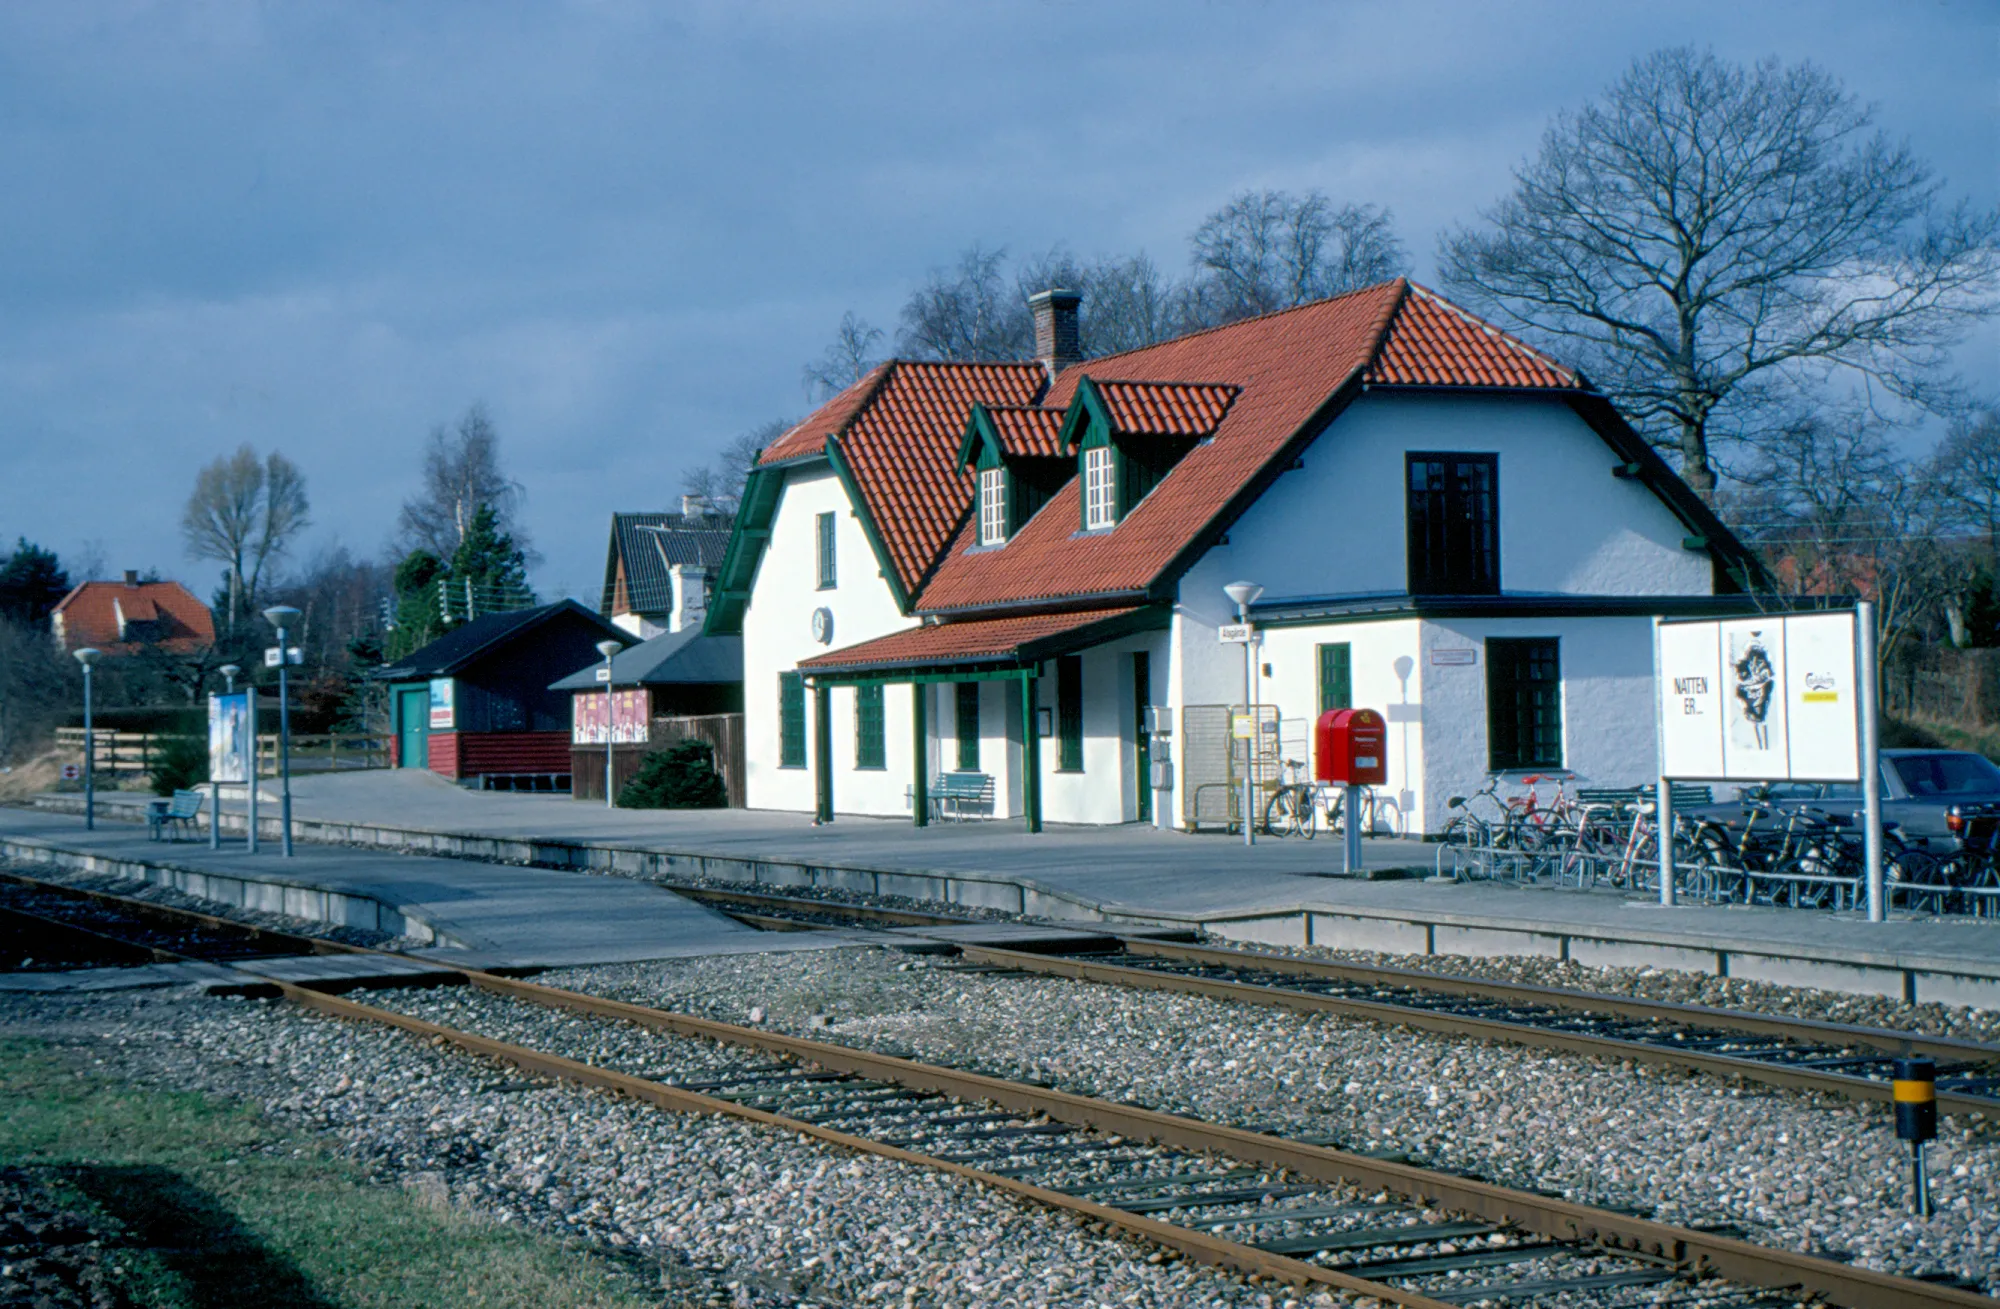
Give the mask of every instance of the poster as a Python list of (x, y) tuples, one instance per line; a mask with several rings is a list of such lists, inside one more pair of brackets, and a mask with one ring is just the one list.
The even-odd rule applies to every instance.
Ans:
[(1851, 611), (1742, 619), (1665, 623), (1660, 626), (1657, 710), (1664, 772), (1672, 778), (1744, 781), (1851, 781), (1859, 779), (1859, 702), (1856, 693), (1855, 616)]
[(212, 694), (209, 698), (209, 764), (211, 781), (223, 783), (243, 783), (248, 780), (250, 751), (249, 690), (225, 695)]
[(429, 681), (429, 699), (428, 726), (431, 731), (452, 730), (455, 725), (455, 682), (449, 678), (434, 678)]
[[(650, 739), (650, 692), (643, 688), (612, 691), (610, 699), (614, 719), (612, 737), (614, 744), (642, 744)], [(602, 690), (573, 693), (572, 744), (601, 746), (605, 743), (606, 695)]]

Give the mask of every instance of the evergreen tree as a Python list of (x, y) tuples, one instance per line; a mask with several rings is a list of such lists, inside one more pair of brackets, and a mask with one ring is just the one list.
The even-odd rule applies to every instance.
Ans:
[(0, 567), (0, 617), (34, 627), (45, 624), (52, 610), (70, 590), (71, 583), (54, 552), (19, 538), (15, 549)]
[(440, 600), (438, 582), (448, 571), (443, 561), (427, 550), (418, 549), (411, 552), (397, 566), (393, 579), (396, 601), (395, 628), (388, 635), (386, 655), (393, 660), (424, 646), (444, 633), (448, 625)]
[(498, 514), (492, 505), (483, 505), (475, 512), (464, 539), (452, 557), (450, 568), (451, 604), (457, 616), (463, 619), (531, 606), (535, 599), (528, 585), (525, 553), (500, 525)]

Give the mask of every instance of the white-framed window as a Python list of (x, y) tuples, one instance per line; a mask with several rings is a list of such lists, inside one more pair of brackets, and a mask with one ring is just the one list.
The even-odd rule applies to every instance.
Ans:
[(1085, 450), (1084, 458), (1085, 529), (1092, 530), (1112, 527), (1115, 521), (1114, 485), (1112, 453), (1110, 447), (1100, 446)]
[(1006, 539), (1006, 486), (1004, 469), (986, 469), (979, 472), (979, 542), (983, 547), (1003, 544)]

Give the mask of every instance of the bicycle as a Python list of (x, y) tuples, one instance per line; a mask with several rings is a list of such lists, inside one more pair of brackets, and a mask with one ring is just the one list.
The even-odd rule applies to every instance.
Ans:
[[(1312, 840), (1322, 820), (1329, 832), (1345, 831), (1344, 788), (1335, 784), (1302, 778), (1304, 763), (1287, 759), (1282, 763), (1286, 779), (1267, 803), (1263, 820), (1263, 831), (1274, 836), (1296, 835)], [(1362, 834), (1407, 837), (1407, 818), (1396, 801), (1370, 787), (1360, 786)]]

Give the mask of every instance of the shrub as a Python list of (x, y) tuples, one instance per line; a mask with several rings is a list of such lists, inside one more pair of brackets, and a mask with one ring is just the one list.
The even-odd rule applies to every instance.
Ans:
[(619, 807), (684, 809), (724, 807), (727, 802), (723, 781), (714, 766), (711, 747), (704, 741), (687, 739), (645, 756), (636, 774), (619, 792), (616, 803)]
[(167, 738), (153, 749), (151, 783), (154, 793), (168, 797), (177, 790), (190, 788), (209, 780), (209, 755), (205, 738), (178, 736)]

